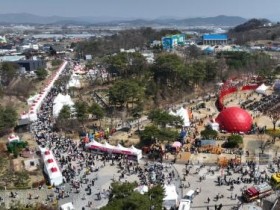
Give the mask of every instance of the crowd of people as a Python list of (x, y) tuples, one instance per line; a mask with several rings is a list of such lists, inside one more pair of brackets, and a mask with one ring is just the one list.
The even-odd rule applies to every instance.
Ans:
[(245, 104), (244, 103), (244, 108), (254, 111), (257, 111), (265, 113), (266, 112), (275, 106), (280, 100), (280, 95), (273, 94), (271, 95), (266, 96), (262, 97), (259, 101), (251, 101), (251, 103)]
[[(99, 170), (107, 165), (118, 167), (118, 173), (113, 175), (113, 181), (121, 181), (125, 182), (129, 176), (136, 176), (139, 185), (162, 184), (170, 184), (175, 178), (175, 172), (169, 168), (165, 167), (161, 164), (147, 164), (144, 166), (140, 166), (137, 162), (129, 160), (125, 155), (119, 155), (91, 153), (86, 150), (84, 141), (75, 141), (72, 139), (64, 136), (54, 130), (54, 123), (52, 115), (53, 103), (54, 98), (61, 92), (65, 92), (66, 90), (64, 86), (54, 86), (50, 91), (44, 100), (38, 114), (38, 120), (32, 123), (31, 130), (36, 141), (40, 147), (47, 148), (52, 151), (60, 167), (63, 177), (63, 184), (60, 186), (55, 186), (53, 193), (49, 194), (47, 197), (46, 202), (51, 201), (50, 202), (62, 200), (69, 197), (77, 197), (86, 200), (86, 195), (91, 195), (94, 188), (97, 190), (96, 196), (96, 200), (107, 199), (110, 193), (110, 189), (98, 189), (101, 187), (96, 187), (95, 183), (98, 178), (98, 174)], [(89, 207), (93, 205), (92, 201), (87, 203)], [(66, 72), (61, 73), (65, 74)]]

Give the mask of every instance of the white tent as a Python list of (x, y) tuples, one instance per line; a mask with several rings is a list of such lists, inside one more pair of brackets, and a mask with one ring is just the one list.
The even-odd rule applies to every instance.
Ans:
[(72, 74), (69, 81), (67, 85), (67, 89), (71, 88), (69, 87), (73, 87), (80, 88), (81, 86), (80, 79), (80, 75), (74, 74)]
[(171, 110), (169, 111), (169, 115), (177, 116), (176, 115), (176, 113)]
[(105, 143), (103, 145), (107, 148), (111, 150), (116, 149), (116, 147), (112, 145), (110, 145), (106, 140)]
[(269, 87), (264, 84), (263, 84), (259, 86), (256, 90), (257, 93), (261, 94), (266, 95), (266, 91), (268, 88)]
[(167, 209), (171, 209), (173, 207), (177, 207), (179, 203), (178, 196), (176, 189), (176, 186), (174, 185), (164, 185), (165, 195), (165, 197), (163, 199), (163, 206)]
[(182, 117), (183, 121), (183, 125), (186, 126), (190, 126), (190, 123), (188, 110), (187, 108), (181, 107), (178, 111), (177, 109), (176, 115)]
[(68, 105), (70, 108), (74, 106), (74, 103), (69, 95), (66, 95), (58, 94), (54, 100), (53, 103), (54, 104), (53, 107), (53, 115), (54, 117), (58, 117), (58, 116), (60, 112), (63, 107), (63, 106)]
[(131, 158), (138, 161), (142, 158), (142, 151), (134, 147), (128, 148), (124, 147), (119, 144), (118, 146), (111, 145), (107, 142), (106, 142), (103, 144), (93, 140), (93, 141), (86, 144), (85, 146), (90, 150), (95, 151), (99, 153), (103, 153), (118, 154), (126, 155)]
[(130, 147), (133, 152), (136, 153), (138, 158), (141, 159), (142, 157), (142, 150), (135, 148), (133, 145)]
[(208, 124), (211, 128), (212, 130), (219, 131), (219, 124), (216, 122), (209, 122)]
[(67, 202), (69, 203), (66, 203), (60, 206), (60, 210), (75, 210), (75, 209), (72, 202)]

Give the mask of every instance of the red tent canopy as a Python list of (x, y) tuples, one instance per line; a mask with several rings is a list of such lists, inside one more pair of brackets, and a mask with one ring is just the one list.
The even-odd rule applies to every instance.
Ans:
[(47, 162), (50, 163), (54, 162), (54, 160), (52, 159), (48, 159)]
[(52, 167), (51, 170), (51, 172), (57, 172), (59, 170), (55, 167)]

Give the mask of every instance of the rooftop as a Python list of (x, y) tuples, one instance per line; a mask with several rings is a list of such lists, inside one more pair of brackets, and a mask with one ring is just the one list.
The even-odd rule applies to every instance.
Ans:
[(228, 38), (229, 37), (225, 34), (205, 34), (202, 36), (203, 40), (227, 40)]

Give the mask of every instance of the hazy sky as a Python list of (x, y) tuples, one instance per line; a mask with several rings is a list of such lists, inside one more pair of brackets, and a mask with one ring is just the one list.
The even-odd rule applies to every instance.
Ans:
[(205, 17), (221, 15), (230, 15), (241, 16), (247, 18), (251, 18), (255, 17), (260, 18), (268, 18), (274, 20), (280, 20), (280, 0), (0, 0), (0, 13), (20, 13), (25, 12), (45, 16), (57, 15), (64, 16), (95, 16), (120, 17), (147, 18), (170, 17)]

